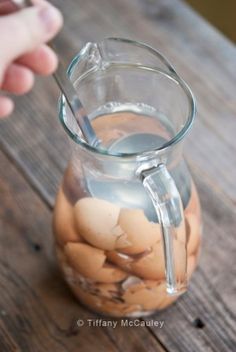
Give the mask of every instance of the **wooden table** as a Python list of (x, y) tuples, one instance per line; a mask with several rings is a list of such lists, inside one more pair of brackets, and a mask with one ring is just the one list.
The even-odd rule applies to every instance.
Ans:
[[(59, 274), (52, 251), (51, 215), (56, 191), (69, 157), (69, 143), (57, 117), (56, 107), (58, 90), (51, 78), (39, 79), (33, 91), (27, 97), (17, 99), (17, 107), (13, 117), (0, 123), (0, 136), (1, 243), (0, 252), (0, 352), (20, 351), (27, 352), (96, 351), (216, 351), (236, 351), (236, 326), (235, 322), (236, 304), (235, 294), (236, 256), (236, 220), (235, 213), (236, 191), (236, 169), (235, 165), (236, 145), (235, 131), (236, 125), (236, 106), (235, 102), (236, 82), (236, 49), (231, 43), (183, 3), (178, 0), (101, 0), (97, 1), (63, 0), (57, 2), (64, 12), (65, 26), (59, 39), (59, 51), (68, 63), (85, 42), (97, 40), (107, 36), (127, 37), (146, 42), (163, 52), (193, 89), (198, 103), (198, 113), (195, 125), (186, 143), (185, 154), (190, 164), (199, 190), (204, 220), (204, 235), (200, 265), (191, 282), (189, 291), (171, 307), (153, 317), (156, 320), (164, 320), (164, 328), (152, 327), (89, 327), (86, 321), (97, 317), (77, 304)], [(83, 318), (85, 325), (79, 328), (75, 322)]]

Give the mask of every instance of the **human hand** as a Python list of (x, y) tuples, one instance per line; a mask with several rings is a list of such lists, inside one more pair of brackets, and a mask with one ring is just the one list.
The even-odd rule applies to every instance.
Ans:
[(1, 0), (0, 1), (0, 118), (10, 114), (14, 107), (13, 101), (8, 97), (4, 95), (4, 91), (18, 95), (26, 94), (32, 88), (34, 81), (34, 74), (46, 75), (50, 74), (56, 69), (57, 63), (57, 55), (45, 44), (54, 37), (61, 27), (63, 21), (60, 12), (50, 4), (43, 0), (34, 0), (34, 6), (13, 13), (9, 13), (11, 9), (1, 5)]

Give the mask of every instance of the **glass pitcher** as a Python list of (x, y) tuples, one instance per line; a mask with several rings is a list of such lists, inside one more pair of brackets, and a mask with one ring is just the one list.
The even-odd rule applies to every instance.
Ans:
[(66, 281), (79, 301), (92, 310), (106, 315), (117, 316), (144, 316), (166, 307), (176, 300), (186, 289), (188, 280), (196, 267), (200, 243), (201, 221), (200, 207), (197, 192), (186, 164), (182, 156), (182, 141), (192, 124), (195, 113), (195, 103), (191, 91), (167, 60), (157, 51), (141, 43), (119, 38), (110, 38), (97, 43), (88, 43), (74, 59), (68, 68), (68, 73), (76, 89), (95, 131), (101, 142), (100, 146), (94, 147), (89, 145), (84, 141), (79, 128), (62, 95), (59, 104), (60, 121), (70, 138), (72, 146), (72, 155), (57, 196), (54, 213), (53, 224), (58, 261)]

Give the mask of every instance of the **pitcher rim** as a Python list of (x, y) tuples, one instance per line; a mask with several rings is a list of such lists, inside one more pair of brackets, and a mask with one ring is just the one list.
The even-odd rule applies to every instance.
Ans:
[[(170, 72), (167, 72), (159, 68), (154, 69), (159, 72), (176, 81), (181, 87), (185, 93), (187, 97), (189, 108), (189, 112), (184, 125), (179, 132), (174, 135), (174, 137), (159, 147), (141, 152), (134, 153), (112, 152), (104, 148), (94, 147), (90, 145), (79, 137), (78, 134), (72, 132), (70, 128), (66, 124), (64, 119), (65, 113), (65, 99), (63, 95), (60, 96), (59, 101), (59, 119), (64, 129), (71, 139), (76, 143), (86, 150), (97, 154), (106, 157), (129, 158), (137, 158), (144, 157), (148, 155), (165, 151), (169, 148), (180, 142), (185, 136), (191, 128), (196, 114), (196, 104), (194, 96), (191, 90), (185, 81), (177, 74), (172, 66), (169, 62), (159, 51), (152, 47), (142, 42), (136, 41), (131, 39), (114, 37), (108, 37), (99, 42), (100, 44), (104, 41), (117, 41), (132, 44), (145, 49), (159, 57), (159, 58), (164, 60)], [(67, 69), (67, 73), (70, 78), (76, 65), (77, 65), (81, 58), (84, 47), (75, 56), (71, 61)]]

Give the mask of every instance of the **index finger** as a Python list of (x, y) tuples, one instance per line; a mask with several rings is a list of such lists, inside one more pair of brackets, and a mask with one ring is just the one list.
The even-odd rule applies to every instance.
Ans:
[(7, 0), (0, 0), (0, 15), (3, 15), (11, 13), (15, 11), (16, 11), (17, 7), (14, 4)]

